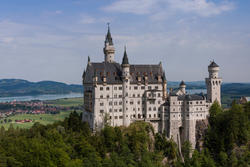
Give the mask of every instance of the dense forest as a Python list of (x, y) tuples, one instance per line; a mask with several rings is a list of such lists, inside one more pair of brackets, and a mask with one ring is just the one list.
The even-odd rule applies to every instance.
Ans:
[(215, 103), (210, 110), (209, 127), (206, 132), (202, 151), (194, 151), (192, 157), (190, 157), (190, 145), (188, 142), (183, 144), (181, 153), (174, 142), (165, 138), (163, 134), (154, 134), (152, 126), (144, 122), (136, 122), (127, 127), (111, 127), (107, 124), (101, 132), (91, 133), (87, 124), (81, 122), (81, 116), (74, 112), (67, 118), (64, 121), (45, 126), (37, 123), (31, 129), (15, 129), (11, 127), (7, 130), (0, 128), (0, 166), (19, 167), (102, 167), (166, 167), (170, 166), (177, 167), (245, 167), (250, 166), (250, 102), (244, 106), (233, 103), (231, 109), (223, 111), (219, 105)]

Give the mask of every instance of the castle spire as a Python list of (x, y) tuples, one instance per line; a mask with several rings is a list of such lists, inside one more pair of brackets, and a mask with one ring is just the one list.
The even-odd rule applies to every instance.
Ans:
[(126, 45), (124, 48), (124, 54), (122, 62), (122, 65), (129, 64), (128, 58), (126, 50)]
[(108, 30), (105, 41), (105, 45), (107, 42), (109, 45), (113, 45), (113, 42), (112, 37), (110, 31), (110, 25), (109, 27), (110, 23), (107, 23), (108, 27)]
[(112, 37), (110, 32), (110, 28), (109, 24), (111, 23), (107, 23), (108, 27), (108, 31), (106, 35), (106, 39), (105, 39), (103, 51), (105, 56), (104, 58), (106, 63), (113, 63), (114, 61), (115, 48), (114, 47)]

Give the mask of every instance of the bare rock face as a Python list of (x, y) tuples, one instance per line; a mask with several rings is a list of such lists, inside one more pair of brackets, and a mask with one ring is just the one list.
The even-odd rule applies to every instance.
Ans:
[(204, 139), (207, 128), (208, 130), (208, 126), (209, 124), (207, 119), (205, 120), (200, 120), (196, 122), (196, 134), (195, 132), (196, 138), (196, 149), (199, 151), (201, 151), (203, 148)]

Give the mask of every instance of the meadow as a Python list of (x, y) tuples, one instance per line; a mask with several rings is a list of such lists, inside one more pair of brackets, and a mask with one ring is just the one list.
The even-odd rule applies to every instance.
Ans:
[[(60, 113), (58, 114), (20, 114), (8, 117), (7, 120), (11, 120), (11, 122), (4, 123), (0, 123), (0, 126), (2, 126), (6, 129), (8, 129), (11, 125), (15, 128), (28, 128), (32, 127), (34, 123), (38, 122), (44, 125), (51, 124), (57, 121), (61, 121), (68, 117), (71, 112), (73, 112), (73, 110), (68, 110), (66, 111), (60, 111)], [(78, 106), (83, 104), (83, 102), (82, 98), (70, 98), (66, 99), (60, 99), (48, 101), (45, 102), (49, 105), (65, 107), (73, 107)], [(31, 119), (32, 121), (33, 122), (21, 123), (16, 123), (15, 120), (23, 120), (25, 119)], [(76, 112), (80, 113), (83, 111), (79, 110)]]

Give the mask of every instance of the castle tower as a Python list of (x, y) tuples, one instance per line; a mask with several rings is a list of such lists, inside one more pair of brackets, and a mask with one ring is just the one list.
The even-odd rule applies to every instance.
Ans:
[(212, 61), (208, 67), (209, 76), (210, 77), (206, 78), (207, 92), (207, 100), (211, 102), (212, 104), (216, 99), (220, 105), (221, 103), (221, 88), (222, 78), (220, 78), (218, 74), (219, 70), (220, 70), (218, 65), (213, 61)]
[(186, 85), (183, 80), (182, 80), (179, 86), (181, 91), (182, 91), (183, 94), (186, 94)]
[(104, 51), (104, 59), (106, 63), (113, 63), (114, 61), (115, 47), (114, 49), (113, 41), (111, 36), (109, 24), (108, 25), (108, 30), (104, 44), (103, 53)]
[(124, 126), (128, 126), (130, 123), (130, 119), (129, 114), (128, 114), (130, 110), (129, 105), (129, 94), (130, 78), (130, 67), (126, 51), (126, 47), (124, 53), (124, 54), (122, 62), (122, 70), (123, 90), (123, 124)]

